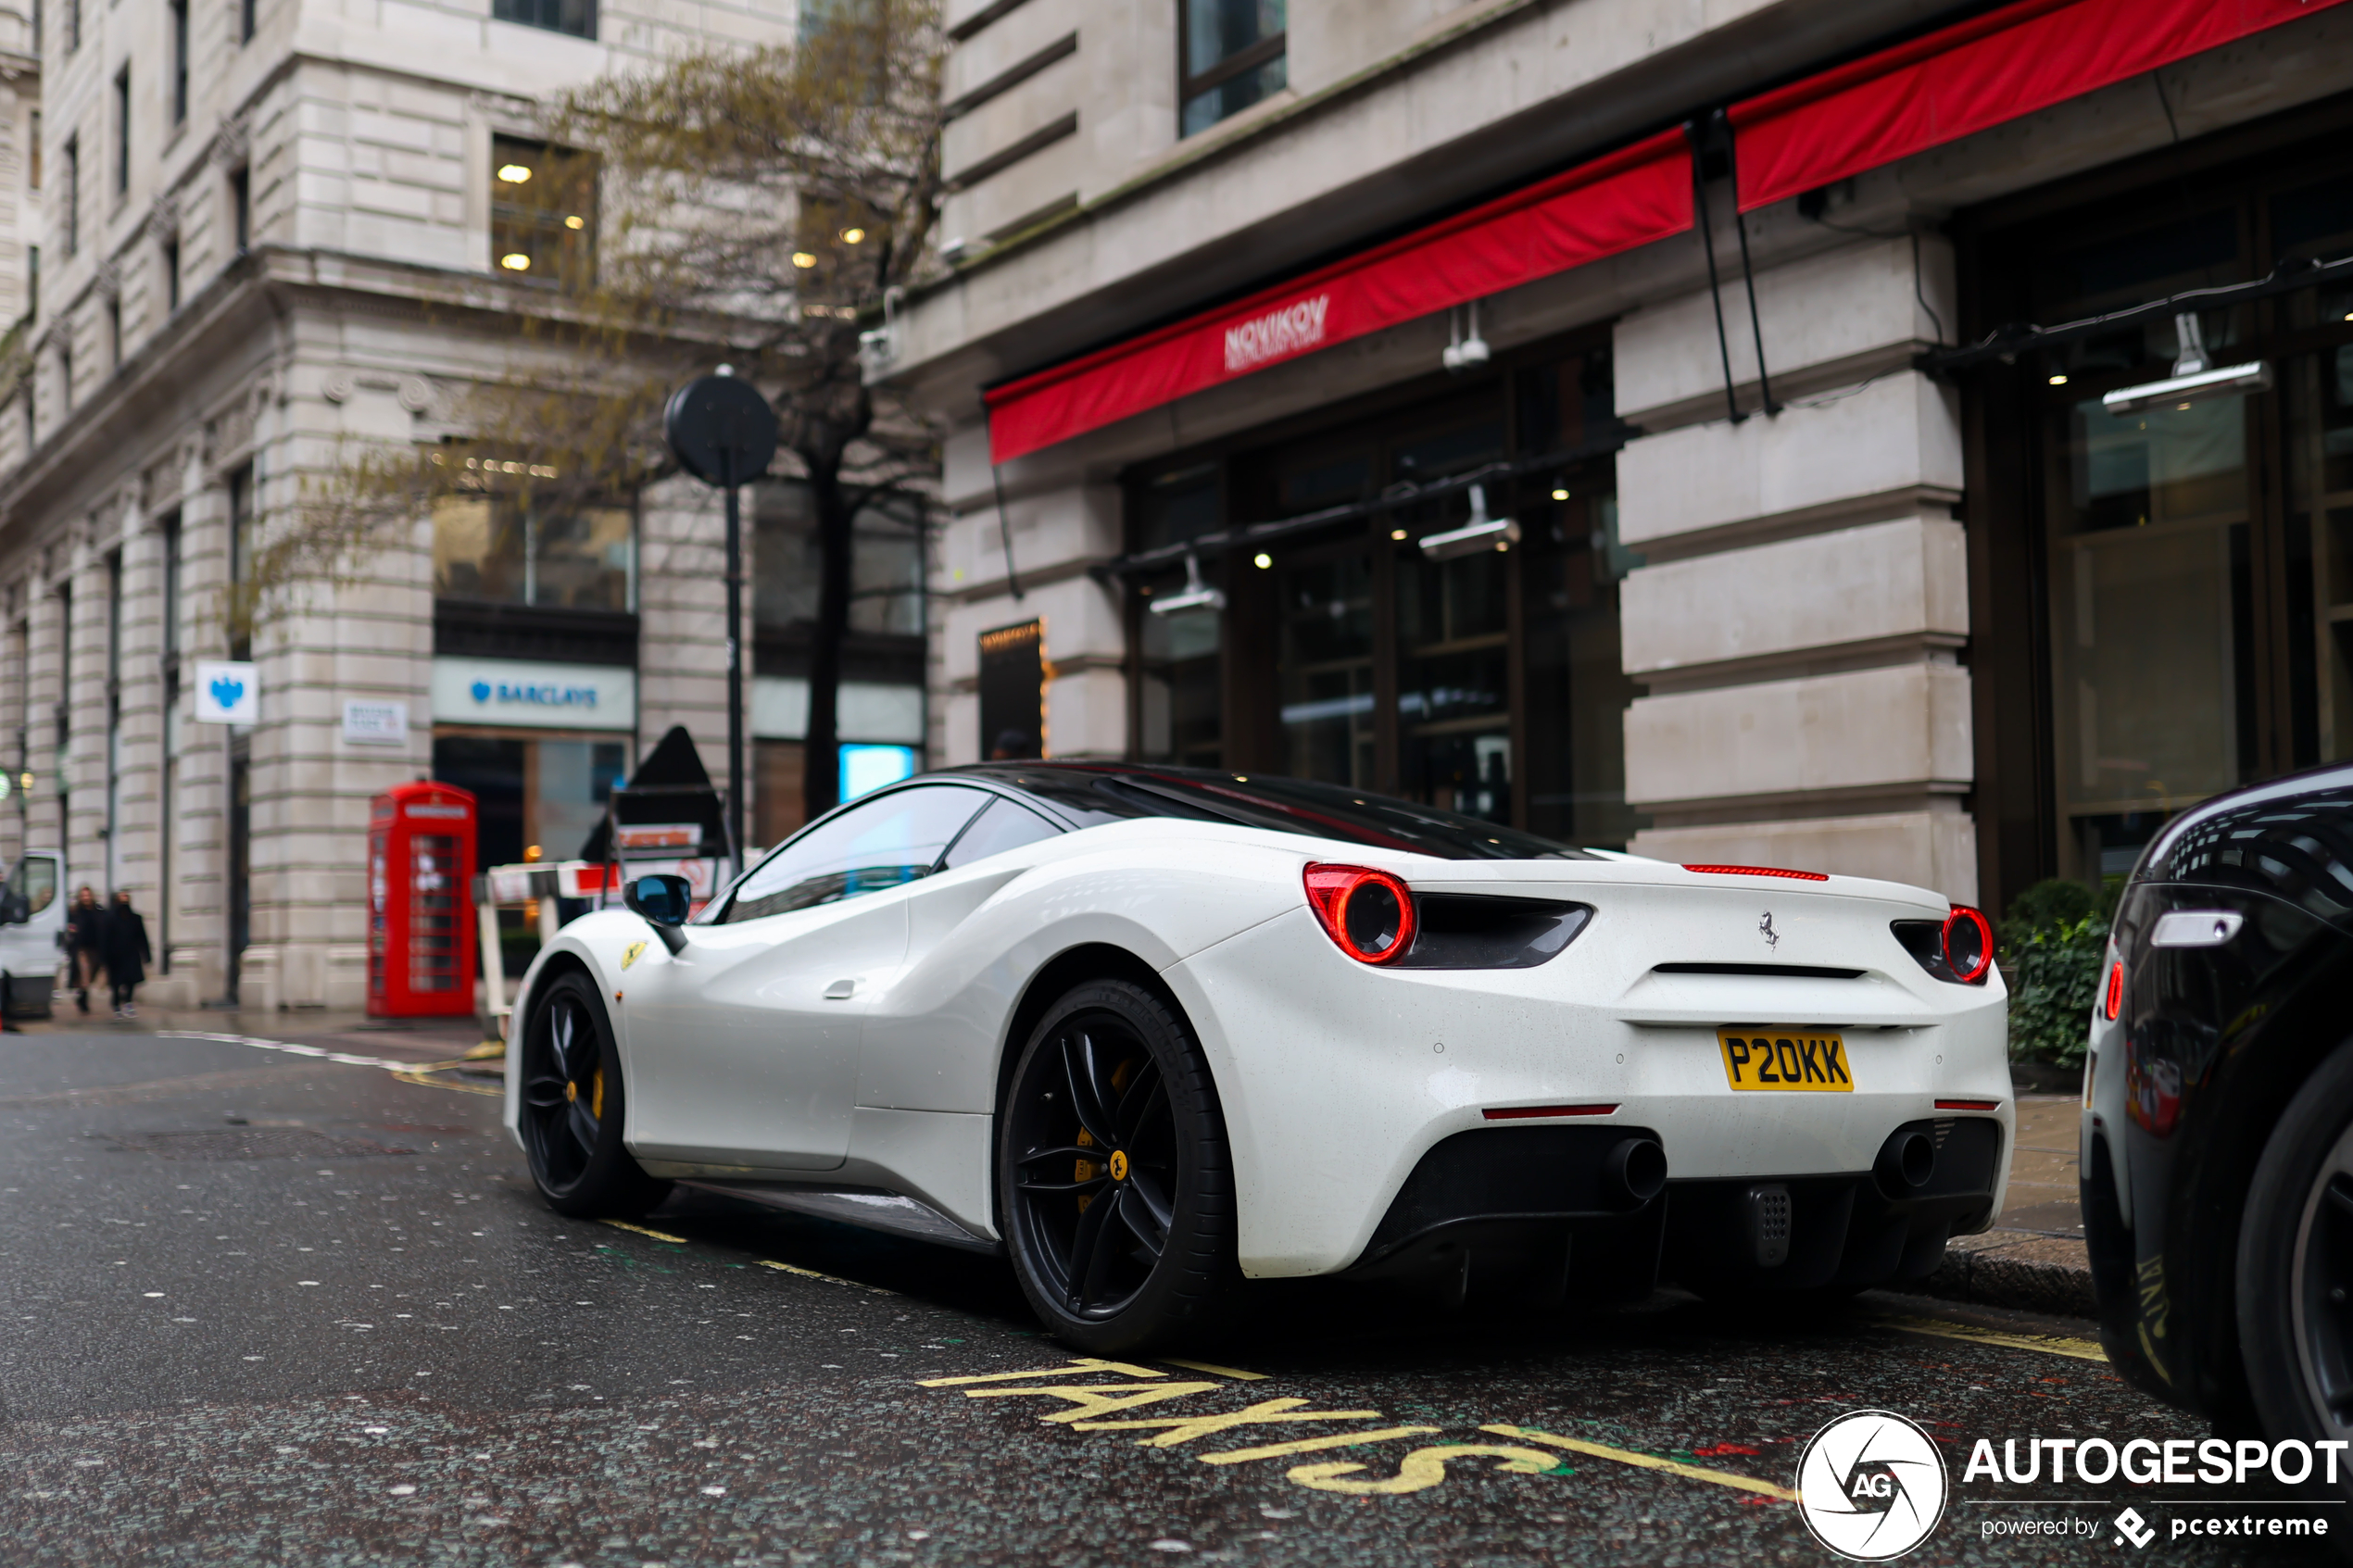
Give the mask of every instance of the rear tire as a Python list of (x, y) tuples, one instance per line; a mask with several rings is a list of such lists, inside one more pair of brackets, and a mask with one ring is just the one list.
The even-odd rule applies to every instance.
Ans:
[(2297, 1091), (2268, 1141), (2251, 1181), (2242, 1215), (2235, 1290), (2238, 1336), (2248, 1388), (2264, 1433), (2272, 1439), (2353, 1439), (2353, 1038), (2339, 1045)]
[(1015, 1274), (1034, 1311), (1058, 1338), (1093, 1354), (1129, 1353), (1212, 1331), (1233, 1292), (1236, 1223), (1230, 1155), (1214, 1086), (1199, 1044), (1180, 1016), (1163, 998), (1128, 981), (1098, 981), (1076, 986), (1049, 1010), (1022, 1053), (1000, 1122), (997, 1195)]
[(625, 1094), (617, 1051), (598, 989), (576, 971), (559, 976), (535, 994), (523, 1038), (519, 1123), (533, 1179), (546, 1202), (559, 1212), (577, 1218), (639, 1214), (661, 1202), (672, 1184), (648, 1177), (624, 1148)]

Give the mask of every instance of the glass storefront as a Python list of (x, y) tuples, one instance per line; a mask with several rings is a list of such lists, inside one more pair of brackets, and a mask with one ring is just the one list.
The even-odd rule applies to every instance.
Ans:
[[(2038, 532), (2048, 711), (2049, 870), (2085, 881), (2126, 871), (2171, 814), (2222, 790), (2353, 753), (2353, 289), (2306, 291), (2194, 313), (2209, 365), (2268, 362), (2273, 387), (2109, 412), (2102, 395), (2169, 377), (2186, 335), (2168, 313), (2029, 354), (1982, 389), (1983, 398), (2019, 400), (2018, 437), (2030, 446), (2018, 522)], [(2085, 320), (2191, 290), (2259, 280), (2284, 261), (2353, 254), (2353, 158), (2309, 143), (2242, 163), (2184, 151), (2179, 169), (2136, 190), (2112, 178), (2104, 199), (2071, 202), (1984, 235), (1982, 321)]]
[[(1193, 766), (1263, 768), (1437, 805), (1580, 844), (1621, 847), (1643, 822), (1625, 806), (1622, 720), (1635, 689), (1620, 671), (1617, 584), (1634, 559), (1616, 546), (1613, 461), (1607, 455), (1544, 464), (1544, 453), (1581, 450), (1615, 427), (1607, 348), (1591, 342), (1517, 357), (1479, 377), (1332, 413), (1297, 432), (1139, 472), (1129, 482), (1130, 549), (1140, 551), (1186, 542), (1230, 526), (1333, 514), (1331, 523), (1199, 560), (1202, 580), (1225, 590), (1227, 608), (1153, 615), (1150, 600), (1186, 585), (1181, 565), (1134, 579), (1131, 731), (1139, 758)], [(1517, 543), (1433, 559), (1419, 541), (1483, 518), (1516, 523)], [(1416, 500), (1417, 489), (1452, 481), (1442, 493)]]
[(630, 764), (625, 738), (604, 736), (518, 736), (441, 731), (434, 742), (434, 779), (472, 791), (478, 799), (478, 863), (484, 866), (521, 863), (529, 847), (538, 847), (541, 859), (552, 861), (576, 859), (603, 817), (612, 786), (624, 780)]

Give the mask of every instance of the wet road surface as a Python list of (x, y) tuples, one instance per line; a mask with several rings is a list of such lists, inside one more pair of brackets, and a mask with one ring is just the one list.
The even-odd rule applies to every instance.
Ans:
[[(1395, 1564), (1826, 1562), (1791, 1494), (1805, 1442), (1842, 1411), (1885, 1408), (1920, 1424), (1945, 1458), (1950, 1494), (1936, 1529), (1905, 1562), (2288, 1562), (2290, 1540), (2173, 1536), (2183, 1520), (2341, 1517), (2344, 1507), (2284, 1506), (2278, 1486), (2104, 1485), (1963, 1475), (1978, 1439), (2171, 1440), (2210, 1436), (2117, 1381), (2079, 1323), (2033, 1321), (1881, 1295), (1788, 1316), (1661, 1293), (1641, 1308), (1579, 1316), (1498, 1311), (1448, 1314), (1399, 1297), (1315, 1284), (1263, 1289), (1242, 1331), (1194, 1361), (1088, 1361), (1040, 1335), (1000, 1263), (691, 1196), (631, 1226), (565, 1220), (541, 1206), (488, 1096), (448, 1073), (422, 1078), (345, 1034), (304, 1055), (242, 1042), (115, 1031), (0, 1035), (0, 1199), (7, 1204), (0, 1327), (0, 1558), (10, 1563), (597, 1564)], [(2135, 1547), (2115, 1521), (2127, 1507), (2156, 1534)]]

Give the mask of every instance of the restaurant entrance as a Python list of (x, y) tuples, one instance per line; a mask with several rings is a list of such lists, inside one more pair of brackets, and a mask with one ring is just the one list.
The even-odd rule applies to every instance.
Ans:
[[(2031, 619), (1996, 605), (1980, 663), (2000, 690), (2032, 695), (2042, 736), (1997, 721), (2010, 742), (1995, 771), (2009, 838), (2000, 885), (2014, 890), (2042, 873), (2090, 881), (2125, 872), (2170, 816), (2221, 790), (2353, 754), (2353, 290), (2336, 284), (2213, 309), (2186, 303), (2213, 365), (2268, 364), (2271, 385), (2110, 412), (2102, 395), (2169, 377), (2187, 334), (2170, 316), (2033, 351), (1983, 380), (1979, 458), (1988, 497), (1976, 526), (1991, 547), (1977, 569), (2006, 561), (2033, 589)], [(2353, 254), (2353, 157), (2343, 150), (2353, 105), (2208, 140), (2076, 183), (2019, 198), (1983, 215), (1977, 332), (2002, 321), (2064, 322), (2193, 290), (2260, 279), (2283, 264)], [(2021, 852), (2020, 773), (2032, 737), (2040, 865)], [(2003, 613), (2029, 638), (2004, 636)]]
[[(1620, 672), (1617, 584), (1638, 559), (1617, 545), (1614, 474), (1616, 431), (1605, 334), (1519, 354), (1476, 376), (1420, 383), (1136, 474), (1128, 486), (1131, 552), (1199, 543), (1200, 578), (1225, 592), (1226, 608), (1154, 615), (1151, 600), (1186, 586), (1182, 559), (1131, 575), (1131, 733), (1139, 758), (1200, 766), (1266, 769), (1442, 807), (1579, 844), (1621, 847), (1643, 822), (1625, 807), (1622, 718), (1635, 690)], [(1433, 553), (1422, 541), (1477, 524), (1503, 524), (1456, 554)], [(1288, 526), (1236, 543), (1231, 530), (1257, 522)]]

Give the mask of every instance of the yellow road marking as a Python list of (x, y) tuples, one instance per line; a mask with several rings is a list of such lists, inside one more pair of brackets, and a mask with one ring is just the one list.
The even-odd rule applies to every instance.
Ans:
[(1048, 1377), (1067, 1376), (1074, 1373), (1115, 1373), (1136, 1377), (1153, 1379), (1164, 1377), (1165, 1374), (1154, 1369), (1091, 1358), (1076, 1358), (1063, 1366), (1000, 1373), (957, 1375), (919, 1381), (918, 1386), (940, 1387)]
[(1401, 1437), (1438, 1433), (1441, 1428), (1425, 1425), (1410, 1425), (1267, 1445), (1250, 1449), (1225, 1451), (1196, 1456), (1202, 1463), (1227, 1464), (1389, 1440)]
[(612, 1227), (640, 1235), (662, 1242), (682, 1245), (689, 1245), (688, 1238), (657, 1231), (647, 1227), (609, 1218), (598, 1222)]
[(1767, 1495), (1793, 1502), (1798, 1495), (1793, 1490), (1770, 1482), (1528, 1428), (1500, 1424), (1481, 1426), (1482, 1431), (1639, 1467), (1674, 1474), (1689, 1478)]
[(1446, 1461), (1489, 1456), (1498, 1460), (1497, 1471), (1520, 1474), (1538, 1474), (1553, 1471), (1560, 1464), (1554, 1456), (1528, 1449), (1486, 1445), (1446, 1444), (1425, 1447), (1411, 1451), (1401, 1461), (1398, 1476), (1383, 1480), (1337, 1479), (1368, 1468), (1357, 1462), (1328, 1462), (1293, 1467), (1286, 1478), (1308, 1488), (1357, 1496), (1403, 1495), (1436, 1486), (1444, 1481)]
[(1267, 1380), (1269, 1374), (1261, 1374), (1193, 1361), (1170, 1358), (1164, 1358), (1167, 1364), (1189, 1370), (1238, 1380), (1253, 1381)]
[(1049, 1396), (1068, 1399), (1075, 1408), (1041, 1417), (1042, 1422), (1071, 1424), (1085, 1416), (1113, 1413), (1220, 1387), (1212, 1383), (1179, 1383), (1141, 1386), (1129, 1383), (1099, 1385), (1060, 1385), (965, 1388), (965, 1397), (972, 1399)]
[(503, 1097), (504, 1088), (446, 1081), (428, 1076), (420, 1072), (396, 1071), (392, 1074), (396, 1080), (421, 1085), (497, 1098)]
[(1236, 1411), (1176, 1418), (1076, 1424), (1075, 1430), (1146, 1430), (1166, 1428), (1158, 1436), (1139, 1440), (1139, 1446), (1167, 1448), (1218, 1432), (1247, 1425), (1332, 1420), (1380, 1420), (1379, 1411), (1316, 1411), (1298, 1409), (1308, 1402), (1304, 1399), (1290, 1398), (1259, 1402)]
[(1890, 1316), (1877, 1320), (1880, 1325), (1900, 1331), (1989, 1345), (2007, 1348), (2030, 1350), (2107, 1364), (2108, 1356), (2096, 1341), (2064, 1336), (2013, 1334), (1941, 1320), (1913, 1317)]
[(849, 1286), (875, 1294), (893, 1296), (897, 1292), (773, 1260), (753, 1260), (756, 1265), (805, 1277)]

